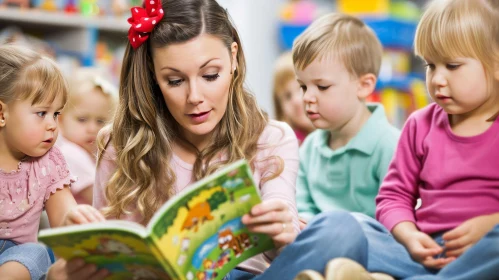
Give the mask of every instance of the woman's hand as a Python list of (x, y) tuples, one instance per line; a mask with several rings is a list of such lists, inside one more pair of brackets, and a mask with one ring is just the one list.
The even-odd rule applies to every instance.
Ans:
[(65, 226), (75, 224), (81, 224), (106, 221), (104, 217), (98, 210), (93, 207), (89, 205), (78, 205), (70, 209), (64, 217), (62, 225)]
[(68, 262), (62, 259), (58, 259), (49, 269), (47, 273), (47, 280), (98, 280), (105, 279), (109, 274), (107, 270), (97, 270), (96, 266), (91, 264), (85, 264), (82, 259), (74, 259)]
[(250, 214), (247, 214), (242, 217), (242, 221), (248, 228), (251, 232), (267, 234), (272, 238), (275, 244), (278, 249), (294, 241), (297, 235), (293, 225), (293, 216), (286, 203), (280, 200), (275, 199), (273, 200), (267, 200), (255, 206), (251, 209)]

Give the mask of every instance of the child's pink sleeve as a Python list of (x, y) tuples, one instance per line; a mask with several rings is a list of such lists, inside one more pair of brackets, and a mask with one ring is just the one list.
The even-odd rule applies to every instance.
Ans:
[(116, 159), (115, 150), (113, 146), (109, 144), (104, 153), (97, 166), (93, 194), (93, 206), (97, 209), (101, 209), (108, 205), (105, 195), (105, 189), (109, 180), (114, 173), (116, 169), (116, 165), (115, 161)]
[(40, 159), (33, 162), (33, 168), (30, 169), (29, 180), (30, 186), (41, 186), (45, 190), (44, 197), (44, 202), (48, 200), (51, 194), (55, 193), (56, 191), (72, 184), (76, 179), (71, 174), (65, 159), (63, 155), (55, 145), (43, 156)]
[(396, 150), (393, 158), (390, 164), (385, 178), (381, 185), (378, 196), (376, 198), (376, 219), (391, 231), (396, 224), (405, 221), (410, 221), (416, 223), (414, 214), (418, 193), (418, 187), (420, 183), (419, 175), (421, 168), (421, 162), (420, 153), (416, 152), (419, 141), (417, 138), (417, 119), (413, 117), (408, 119), (404, 127)]

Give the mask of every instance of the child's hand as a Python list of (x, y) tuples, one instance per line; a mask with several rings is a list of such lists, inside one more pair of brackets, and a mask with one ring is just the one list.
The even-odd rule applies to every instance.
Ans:
[(452, 230), (449, 231), (442, 236), (445, 242), (446, 252), (446, 256), (451, 257), (458, 257), (462, 254), (486, 235), (498, 222), (492, 215), (483, 215), (468, 220)]
[(81, 224), (97, 222), (105, 221), (104, 217), (98, 210), (93, 207), (89, 205), (77, 205), (67, 212), (63, 220), (63, 226), (75, 224)]
[(269, 235), (273, 240), (277, 248), (280, 248), (294, 241), (297, 235), (293, 226), (293, 217), (286, 203), (280, 200), (267, 200), (253, 207), (249, 215), (247, 214), (242, 217), (242, 222), (247, 225), (250, 231), (257, 233), (261, 233)]
[(406, 241), (405, 246), (414, 260), (422, 264), (427, 268), (440, 269), (455, 259), (454, 257), (442, 258), (435, 258), (435, 255), (440, 254), (444, 249), (436, 243), (430, 236), (422, 232), (418, 231), (416, 232), (411, 232), (409, 236), (406, 237)]
[(413, 222), (406, 221), (398, 224), (392, 229), (392, 234), (398, 242), (405, 246), (412, 258), (414, 260), (422, 264), (426, 267), (436, 269), (440, 269), (455, 259), (454, 257), (446, 258), (435, 258), (436, 254), (442, 254), (443, 248), (436, 243), (430, 236), (420, 231)]

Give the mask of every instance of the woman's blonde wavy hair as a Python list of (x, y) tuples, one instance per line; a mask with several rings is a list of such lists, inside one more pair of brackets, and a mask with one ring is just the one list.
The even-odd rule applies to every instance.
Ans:
[[(155, 48), (163, 47), (169, 44), (185, 42), (198, 36), (202, 33), (214, 35), (222, 41), (230, 54), (232, 42), (236, 42), (239, 47), (237, 55), (237, 70), (233, 74), (226, 112), (217, 127), (210, 145), (204, 151), (199, 151), (193, 169), (193, 179), (197, 180), (213, 172), (224, 165), (242, 158), (248, 159), (253, 167), (255, 156), (258, 148), (257, 142), (268, 122), (267, 114), (259, 108), (254, 97), (243, 87), (246, 71), (245, 60), (240, 38), (227, 13), (215, 0), (163, 0), (162, 4), (165, 14), (153, 31), (148, 41), (135, 50), (128, 45), (124, 56), (119, 93), (119, 105), (110, 133), (101, 133), (99, 143), (99, 160), (101, 159), (109, 142), (115, 147), (117, 169), (108, 183), (105, 192), (108, 205), (103, 211), (107, 217), (118, 218), (124, 214), (131, 214), (128, 210), (136, 208), (143, 218), (142, 223), (147, 223), (158, 208), (174, 194), (175, 174), (169, 163), (172, 156), (172, 145), (176, 138), (180, 138), (179, 126), (168, 110), (159, 87), (155, 81), (151, 51)], [(204, 164), (209, 162), (222, 151), (228, 156), (226, 160), (209, 165)], [(282, 160), (278, 160), (280, 166), (269, 180), (278, 176), (282, 171)]]

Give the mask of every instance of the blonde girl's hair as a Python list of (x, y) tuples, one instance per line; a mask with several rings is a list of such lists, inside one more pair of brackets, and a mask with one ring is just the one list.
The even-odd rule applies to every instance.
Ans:
[(106, 98), (109, 110), (109, 116), (113, 116), (115, 112), (118, 100), (118, 90), (108, 79), (104, 78), (105, 75), (101, 69), (92, 67), (83, 67), (77, 69), (72, 73), (72, 77), (68, 79), (69, 83), (69, 98), (65, 110), (72, 110), (77, 108), (81, 98), (85, 98), (89, 91), (97, 91)]
[[(109, 137), (102, 137), (106, 134), (101, 132), (99, 159), (103, 156), (107, 138), (116, 149), (116, 159), (117, 169), (106, 186), (105, 193), (108, 204), (103, 213), (108, 217), (117, 218), (124, 214), (130, 214), (130, 209), (135, 209), (143, 218), (142, 223), (147, 223), (158, 208), (173, 195), (176, 178), (170, 162), (172, 155), (172, 146), (175, 140), (181, 137), (178, 124), (168, 110), (159, 87), (155, 81), (151, 50), (171, 44), (185, 42), (204, 33), (219, 37), (230, 54), (232, 42), (236, 42), (239, 47), (237, 55), (237, 70), (233, 73), (226, 112), (214, 132), (211, 143), (205, 150), (198, 152), (193, 168), (193, 179), (197, 180), (213, 172), (224, 165), (242, 158), (248, 159), (254, 168), (257, 149), (262, 148), (256, 143), (268, 122), (268, 117), (258, 106), (254, 97), (243, 87), (246, 71), (245, 60), (240, 38), (227, 13), (215, 0), (163, 0), (162, 5), (165, 12), (163, 19), (158, 23), (145, 43), (135, 50), (129, 44), (126, 49), (123, 62), (119, 92), (119, 105)], [(220, 163), (208, 164), (221, 153), (226, 154), (228, 158)], [(274, 174), (276, 178), (282, 170), (282, 160), (281, 165)]]
[(494, 80), (493, 75), (499, 64), (499, 0), (436, 0), (429, 3), (418, 25), (415, 37), (415, 53), (422, 58), (438, 61), (448, 61), (460, 57), (470, 57), (479, 60), (484, 66), (489, 84), (489, 88), (493, 87)]
[(293, 61), (291, 52), (286, 52), (281, 55), (277, 60), (275, 65), (273, 83), (273, 98), (275, 118), (280, 121), (286, 121), (281, 105), (280, 96), (285, 89), (286, 84), (291, 80), (295, 79), (296, 77), (294, 69)]
[(381, 64), (383, 53), (382, 45), (372, 29), (366, 25), (363, 21), (353, 16), (337, 13), (331, 13), (321, 17), (312, 23), (294, 42), (292, 51), (294, 64), (297, 69), (302, 70), (312, 63), (316, 59), (320, 60), (324, 58), (334, 57), (342, 61), (349, 73), (353, 77), (360, 77), (366, 74), (373, 74), (378, 77)]
[(61, 94), (63, 98), (63, 104), (66, 103), (68, 96), (68, 90), (66, 81), (61, 72), (54, 61), (35, 52), (27, 48), (14, 45), (1, 45), (0, 49), (0, 101), (7, 104), (13, 101), (20, 100), (29, 100), (34, 104), (39, 104), (48, 102), (52, 102)]

